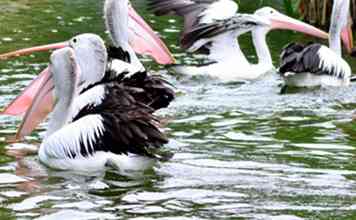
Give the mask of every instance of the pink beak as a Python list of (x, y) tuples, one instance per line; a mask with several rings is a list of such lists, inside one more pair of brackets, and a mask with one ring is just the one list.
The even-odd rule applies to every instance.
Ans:
[(175, 59), (168, 49), (162, 41), (155, 33), (150, 27), (138, 14), (130, 4), (129, 6), (129, 34), (130, 44), (133, 48), (135, 52), (141, 54), (145, 55), (149, 55), (153, 57), (157, 63), (162, 64), (170, 64), (175, 63)]
[[(129, 5), (129, 33), (130, 45), (133, 47), (134, 51), (140, 54), (147, 55), (151, 56), (157, 63), (162, 64), (170, 64), (175, 63), (175, 59), (168, 49), (162, 41), (155, 33), (146, 22), (142, 19), (132, 7), (133, 6)], [(59, 49), (64, 47), (68, 45), (68, 42), (62, 43), (52, 44), (41, 46), (23, 49), (3, 54), (0, 54), (0, 60), (5, 60), (14, 57), (31, 54), (32, 53), (42, 51), (47, 51), (51, 49)]]
[(348, 25), (342, 29), (341, 36), (342, 41), (348, 53), (351, 53), (353, 48), (353, 35), (351, 25)]
[(48, 68), (45, 69), (45, 70), (41, 72), (39, 76), (38, 76), (32, 81), (30, 85), (25, 88), (23, 92), (8, 105), (3, 112), (0, 113), (1, 114), (11, 115), (16, 116), (21, 115), (26, 112), (28, 108), (32, 103), (33, 99), (38, 91), (39, 91), (41, 85), (42, 85), (44, 78), (45, 80), (45, 75), (48, 70)]
[[(175, 63), (174, 58), (165, 45), (149, 26), (136, 12), (130, 5), (129, 7), (129, 27), (131, 43), (130, 43), (137, 53), (151, 55), (159, 64), (170, 64)], [(45, 74), (49, 69), (45, 69), (30, 85), (26, 87), (22, 94), (9, 104), (1, 114), (12, 115), (20, 115), (26, 112), (32, 103), (34, 98), (39, 91), (40, 86), (45, 78)], [(59, 49), (69, 46), (69, 42), (63, 42), (59, 43), (51, 44), (46, 45), (23, 49), (3, 54), (0, 54), (0, 60), (4, 60), (15, 57), (31, 54), (37, 52)]]
[(36, 52), (46, 51), (64, 48), (65, 47), (69, 45), (68, 42), (60, 42), (62, 43), (57, 43), (40, 46), (33, 47), (29, 48), (22, 49), (11, 52), (6, 53), (4, 54), (0, 54), (0, 60), (6, 60), (10, 58), (27, 55)]
[[(46, 117), (53, 109), (54, 103), (54, 99), (52, 91), (54, 87), (51, 74), (49, 72), (49, 68), (45, 68), (47, 69), (41, 73), (41, 82), (29, 107), (20, 126), (16, 135), (15, 140), (21, 140), (24, 136), (28, 135), (36, 128), (39, 123), (43, 121)], [(39, 84), (37, 82), (31, 84)]]
[(277, 13), (271, 20), (271, 25), (272, 29), (283, 29), (292, 30), (308, 34), (317, 37), (325, 39), (328, 39), (329, 35), (325, 32), (310, 25), (300, 21), (287, 16), (280, 13)]
[[(21, 94), (17, 97), (6, 107), (4, 111), (0, 113), (0, 114), (11, 115), (17, 116), (25, 113), (32, 103), (34, 98), (38, 93), (40, 89), (42, 84), (46, 78), (45, 78), (48, 71), (48, 67), (45, 70), (41, 72), (39, 76), (37, 76), (35, 80), (32, 81), (30, 85), (25, 88)], [(63, 43), (58, 43), (35, 47), (31, 48), (23, 49), (8, 53), (0, 55), (0, 59), (7, 59), (18, 56), (30, 54), (34, 52), (46, 51), (55, 49), (59, 49), (69, 46), (68, 42), (61, 42)]]

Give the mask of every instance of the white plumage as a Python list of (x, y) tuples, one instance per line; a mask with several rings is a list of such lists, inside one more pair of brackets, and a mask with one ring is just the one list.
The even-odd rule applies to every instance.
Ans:
[(327, 86), (347, 86), (350, 84), (352, 72), (350, 66), (342, 57), (341, 39), (345, 44), (347, 49), (351, 51), (352, 43), (348, 38), (351, 30), (348, 21), (348, 17), (350, 4), (350, 0), (343, 0), (341, 1), (334, 1), (331, 19), (329, 43), (330, 48), (320, 44), (314, 43), (305, 45), (296, 43), (292, 43), (285, 47), (281, 56), (281, 64), (279, 70), (287, 86), (302, 87)]
[[(270, 7), (265, 7), (258, 10), (252, 15), (242, 14), (237, 14), (238, 6), (235, 1), (229, 0), (206, 0), (202, 1), (196, 0), (149, 0), (149, 4), (151, 8), (156, 15), (171, 15), (173, 14), (184, 17), (184, 27), (181, 38), (181, 47), (191, 53), (202, 53), (207, 55), (207, 65), (195, 65), (197, 66), (179, 65), (173, 66), (173, 70), (184, 75), (207, 75), (222, 81), (228, 81), (251, 80), (257, 79), (274, 69), (271, 55), (266, 41), (266, 37), (269, 31), (275, 29), (289, 29), (303, 32), (320, 37), (326, 38), (327, 34), (311, 26), (282, 14)], [(241, 35), (252, 30), (253, 43), (255, 47), (258, 59), (258, 64), (253, 64), (249, 62), (241, 50), (238, 44), (237, 38)]]
[[(41, 145), (39, 151), (39, 156), (40, 160), (52, 168), (66, 170), (74, 170), (85, 173), (99, 172), (104, 170), (107, 165), (114, 167), (122, 172), (137, 171), (144, 170), (154, 165), (155, 161), (153, 158), (149, 158), (129, 153), (130, 154), (115, 154), (111, 152), (95, 151), (95, 144), (98, 139), (102, 138), (104, 131), (103, 121), (100, 115), (88, 115), (62, 128), (44, 140)], [(83, 157), (82, 152), (84, 150), (92, 153)], [(119, 146), (111, 146), (114, 148)], [(83, 147), (86, 149), (81, 149)]]
[(98, 85), (86, 91), (76, 98), (74, 101), (71, 114), (71, 118), (73, 119), (79, 112), (82, 109), (86, 106), (89, 105), (97, 106), (97, 105), (101, 104), (104, 99), (105, 95), (105, 86), (104, 84), (102, 85)]
[(214, 2), (202, 12), (199, 16), (201, 17), (200, 22), (202, 24), (204, 24), (211, 23), (217, 20), (222, 20), (227, 19), (232, 17), (237, 13), (238, 9), (238, 5), (234, 1), (230, 0), (219, 0)]
[[(63, 160), (61, 163), (65, 164), (65, 161), (72, 159), (76, 157), (83, 157), (81, 151), (81, 145), (86, 147), (86, 152), (94, 152), (94, 145), (96, 141), (96, 138), (100, 138), (104, 131), (104, 127), (102, 121), (101, 115), (88, 115), (76, 121), (65, 126), (48, 137), (44, 139), (40, 147), (39, 154), (40, 160), (47, 164), (51, 166), (54, 160), (58, 162), (58, 161)], [(54, 166), (56, 169), (62, 166)], [(68, 169), (65, 165), (62, 169)]]
[(323, 45), (323, 46), (319, 49), (318, 54), (320, 60), (319, 67), (320, 68), (324, 70), (333, 74), (333, 76), (337, 77), (338, 78), (347, 79), (351, 77), (351, 69), (348, 63), (341, 57), (329, 48)]
[[(99, 36), (92, 34), (81, 34), (65, 42), (26, 49), (8, 53), (9, 54), (25, 54), (34, 51), (56, 49), (51, 55), (49, 66), (36, 81), (29, 89), (35, 94), (30, 98), (28, 106), (19, 106), (26, 109), (26, 114), (16, 136), (18, 140), (31, 133), (39, 123), (45, 119), (49, 112), (52, 112), (45, 137), (39, 149), (39, 159), (48, 166), (56, 169), (86, 172), (103, 171), (106, 165), (113, 166), (121, 171), (136, 170), (143, 170), (152, 166), (157, 159), (161, 160), (168, 159), (167, 155), (161, 155), (157, 150), (169, 141), (160, 129), (160, 120), (152, 113), (158, 109), (167, 107), (174, 98), (174, 92), (162, 77), (148, 75), (128, 42), (133, 35), (128, 34), (128, 1), (107, 0), (105, 4), (106, 23), (116, 47), (111, 47), (107, 50), (103, 41)], [(173, 57), (158, 54), (154, 47), (161, 47), (160, 52), (169, 52), (161, 44), (140, 17), (136, 15), (134, 10), (130, 8), (130, 19), (136, 19), (134, 24), (139, 26), (144, 32), (137, 48), (145, 51), (145, 40), (150, 39), (155, 45), (148, 50), (164, 63)], [(141, 37), (138, 32), (130, 32), (136, 34), (134, 38)], [(111, 69), (106, 71), (108, 65)]]

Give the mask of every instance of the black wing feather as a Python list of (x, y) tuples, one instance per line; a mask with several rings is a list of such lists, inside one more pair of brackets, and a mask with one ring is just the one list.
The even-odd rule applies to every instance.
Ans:
[(159, 148), (168, 142), (167, 137), (159, 130), (160, 122), (158, 118), (153, 115), (154, 109), (136, 100), (125, 87), (126, 86), (116, 83), (109, 83), (106, 88), (106, 97), (102, 103), (96, 106), (90, 105), (84, 107), (74, 119), (74, 121), (91, 114), (99, 114), (103, 119), (104, 131), (102, 135), (95, 137), (93, 149), (87, 148), (83, 142), (81, 142), (81, 152), (82, 156), (87, 156), (91, 155), (95, 152), (100, 151), (111, 152), (117, 154), (126, 154), (131, 153), (151, 157), (155, 157), (155, 149)]
[(175, 97), (175, 93), (171, 84), (165, 80), (162, 76), (158, 75), (152, 75), (145, 72), (138, 72), (134, 74), (130, 74), (126, 72), (118, 74), (112, 70), (107, 74), (115, 77), (108, 81), (113, 81), (118, 82), (123, 85), (129, 90), (136, 101), (141, 102), (147, 105), (156, 110), (167, 107), (173, 101)]
[(118, 59), (128, 63), (131, 63), (131, 58), (129, 53), (122, 48), (120, 47), (110, 46), (107, 48), (108, 58), (110, 59), (109, 62), (113, 59)]
[[(146, 71), (142, 72), (138, 72), (133, 74), (126, 72), (118, 73), (110, 68), (106, 72), (104, 78), (99, 82), (89, 86), (80, 93), (83, 93), (94, 87), (98, 85), (110, 83), (115, 83), (122, 84), (126, 90), (130, 92), (134, 100), (141, 102), (147, 105), (156, 110), (168, 107), (175, 97), (175, 93), (172, 85), (161, 76), (157, 75), (149, 75)], [(130, 100), (127, 101), (130, 102)]]
[(279, 72), (283, 75), (289, 72), (296, 73), (296, 74), (301, 73), (307, 73), (305, 72), (312, 73), (318, 75), (333, 75), (333, 70), (329, 71), (323, 70), (320, 66), (321, 61), (318, 52), (322, 46), (322, 45), (315, 43), (310, 43), (306, 45), (293, 43), (286, 46), (283, 50), (281, 56)]
[(217, 20), (214, 22), (207, 24), (201, 24), (195, 27), (189, 32), (184, 35), (181, 42), (183, 48), (190, 48), (193, 44), (199, 40), (212, 38), (221, 34), (226, 33), (232, 31), (237, 31), (246, 32), (256, 26), (261, 24), (260, 21), (256, 20), (255, 17), (247, 14), (236, 14), (235, 16), (228, 19), (221, 20)]
[(189, 33), (196, 26), (201, 25), (202, 12), (206, 10), (212, 3), (219, 1), (220, 0), (149, 0), (148, 2), (149, 10), (153, 11), (155, 15), (159, 16), (166, 15), (175, 15), (184, 17), (184, 28), (181, 34), (180, 40), (182, 45), (183, 49), (187, 46), (182, 44), (182, 40), (186, 37), (184, 36)]

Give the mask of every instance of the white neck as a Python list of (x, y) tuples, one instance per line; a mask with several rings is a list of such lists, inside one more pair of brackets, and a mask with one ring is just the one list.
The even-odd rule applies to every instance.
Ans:
[(144, 70), (145, 69), (143, 65), (137, 56), (135, 52), (129, 44), (127, 44), (127, 47), (121, 47), (129, 53), (131, 61), (130, 63), (134, 66), (142, 70)]
[(252, 31), (252, 33), (253, 43), (257, 54), (258, 60), (258, 65), (262, 65), (268, 67), (273, 68), (273, 64), (272, 59), (266, 40), (266, 36), (268, 32), (265, 28), (258, 27)]
[(337, 54), (341, 56), (342, 54), (341, 42), (341, 38), (340, 38), (343, 26), (347, 25), (348, 13), (349, 13), (350, 1), (348, 0), (334, 0), (333, 8), (332, 12), (332, 16), (331, 20), (329, 34), (330, 32), (329, 44), (331, 49)]
[(241, 50), (237, 39), (235, 34), (233, 33), (225, 33), (227, 34), (222, 34), (215, 37), (210, 48), (210, 54), (208, 55), (208, 59), (211, 60), (223, 63), (232, 63), (237, 64), (240, 66), (248, 66), (249, 64), (245, 56)]
[(338, 20), (339, 15), (338, 17), (337, 3), (334, 3), (332, 16), (330, 25), (329, 34), (330, 32), (329, 43), (330, 49), (331, 49), (337, 54), (341, 56), (342, 51), (341, 48), (341, 41), (340, 37), (341, 33), (341, 28), (340, 23)]
[(330, 49), (331, 49), (337, 54), (340, 56), (342, 55), (342, 53), (340, 37), (341, 32), (333, 31), (330, 30), (330, 37), (329, 41)]
[(64, 94), (56, 90), (56, 92), (55, 90), (56, 96), (60, 97), (57, 102), (50, 118), (48, 128), (46, 132), (46, 137), (48, 137), (71, 121), (71, 115), (73, 103), (73, 101), (77, 95), (77, 91), (76, 87), (71, 87), (70, 92), (68, 89), (68, 93)]
[(128, 4), (129, 4), (128, 0), (106, 0), (104, 15), (105, 13), (106, 26), (109, 31), (111, 38), (113, 42), (115, 47), (120, 47), (129, 53), (132, 64), (136, 66), (143, 67), (142, 63), (141, 63), (136, 54), (132, 48), (129, 44), (129, 23)]

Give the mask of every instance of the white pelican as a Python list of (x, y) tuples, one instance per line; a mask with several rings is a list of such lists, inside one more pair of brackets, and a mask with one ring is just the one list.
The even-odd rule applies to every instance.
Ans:
[[(266, 36), (269, 31), (276, 29), (285, 29), (298, 31), (322, 38), (327, 38), (328, 34), (312, 26), (284, 15), (272, 8), (268, 7), (261, 8), (248, 18), (254, 17), (257, 21), (245, 20), (248, 16), (236, 14), (238, 7), (234, 0), (208, 0), (204, 1), (196, 0), (150, 0), (149, 6), (156, 15), (175, 15), (184, 16), (184, 30), (181, 37), (181, 46), (189, 52), (203, 52), (207, 54), (209, 62), (205, 65), (193, 66), (177, 65), (173, 65), (175, 71), (189, 75), (197, 75), (206, 74), (217, 78), (223, 81), (240, 80), (252, 80), (257, 78), (274, 69), (271, 56), (266, 40)], [(236, 39), (239, 35), (252, 29), (253, 41), (258, 58), (258, 64), (250, 64), (242, 52)]]
[[(76, 87), (76, 94), (72, 98), (72, 105), (68, 104), (68, 99), (61, 99), (70, 106), (65, 110), (58, 102), (52, 115), (46, 137), (40, 148), (39, 154), (41, 161), (53, 168), (75, 170), (86, 172), (97, 170), (102, 170), (105, 165), (110, 164), (122, 170), (141, 170), (150, 167), (156, 159), (166, 159), (165, 155), (155, 153), (155, 149), (168, 141), (158, 129), (159, 121), (151, 114), (157, 109), (167, 106), (174, 97), (174, 91), (167, 85), (166, 81), (157, 76), (148, 75), (147, 72), (141, 72), (140, 65), (131, 64), (110, 58), (107, 66), (107, 53), (100, 38), (91, 34), (84, 34), (73, 38), (67, 42), (54, 44), (17, 51), (15, 54), (21, 55), (40, 50), (67, 48), (62, 52), (54, 53), (52, 65), (42, 72), (38, 78), (30, 85), (20, 97), (9, 106), (10, 112), (17, 115), (27, 110), (24, 121), (15, 138), (19, 139), (29, 134), (51, 109), (51, 96), (48, 92), (51, 88), (50, 79), (51, 71), (63, 71), (52, 67), (57, 63), (69, 63), (65, 58), (68, 54), (74, 54), (75, 60), (81, 71), (76, 69), (78, 77)], [(117, 7), (125, 1), (108, 1), (106, 3), (107, 8), (106, 19), (110, 19), (109, 31), (118, 50), (130, 61), (135, 60), (136, 55), (129, 52), (130, 47), (122, 36), (127, 36), (127, 26), (117, 24), (123, 20), (119, 16), (125, 16), (125, 7)], [(119, 35), (114, 35), (111, 27), (121, 27)], [(57, 114), (62, 114), (63, 118), (66, 111), (66, 119), (58, 119)], [(53, 144), (57, 148), (45, 147), (46, 143)], [(59, 86), (55, 94), (66, 89)], [(58, 138), (63, 134), (69, 137), (62, 139)], [(103, 132), (101, 125), (104, 126), (106, 132)], [(85, 138), (81, 142), (79, 137)], [(109, 69), (105, 72), (106, 65)], [(61, 62), (62, 58), (67, 62)], [(103, 118), (100, 125), (100, 117)], [(76, 133), (72, 130), (77, 128)], [(109, 3), (116, 4), (110, 6)]]
[(351, 25), (349, 22), (349, 18), (350, 0), (334, 0), (331, 18), (330, 30), (329, 31), (330, 35), (329, 42), (330, 48), (317, 43), (313, 43), (305, 45), (294, 43), (288, 45), (283, 51), (281, 55), (281, 64), (279, 70), (285, 82), (286, 86), (302, 87), (325, 86), (347, 86), (350, 84), (350, 80), (352, 73), (349, 64), (342, 58), (341, 37), (348, 51), (351, 52), (353, 42), (352, 37)]
[(131, 81), (134, 75), (124, 74), (121, 81), (116, 80), (99, 84), (90, 88), (83, 88), (89, 78), (94, 82), (94, 75), (98, 83), (105, 78), (107, 54), (104, 44), (100, 37), (92, 34), (86, 34), (75, 37), (75, 44), (72, 40), (67, 47), (52, 52), (48, 69), (31, 105), (26, 113), (17, 135), (19, 137), (30, 133), (46, 116), (53, 109), (45, 137), (39, 149), (39, 158), (43, 163), (52, 168), (64, 170), (71, 170), (89, 173), (104, 170), (107, 164), (124, 172), (134, 170), (143, 170), (152, 166), (156, 159), (163, 159), (156, 153), (156, 149), (168, 142), (165, 136), (159, 129), (159, 120), (153, 115), (154, 109), (139, 100), (135, 99), (137, 95), (136, 88), (127, 84), (126, 81)]
[[(136, 76), (136, 82), (131, 82), (133, 86), (138, 87), (142, 90), (140, 99), (143, 100), (152, 107), (156, 109), (166, 107), (174, 99), (174, 94), (173, 90), (167, 87), (167, 83), (160, 77), (146, 73), (142, 64), (139, 60), (134, 51), (151, 55), (157, 62), (167, 64), (174, 62), (173, 58), (169, 51), (152, 30), (134, 10), (129, 4), (128, 0), (106, 0), (104, 7), (105, 23), (108, 30), (114, 46), (108, 49), (110, 70), (104, 80), (110, 80), (116, 77), (115, 73), (121, 73), (125, 71), (132, 73), (142, 72), (142, 74)], [(15, 115), (21, 115), (27, 110), (44, 78), (44, 73), (49, 69), (45, 69), (23, 92), (22, 94), (6, 107), (2, 114)], [(0, 55), (0, 59), (7, 59), (11, 57), (29, 54), (38, 51), (43, 51), (62, 48), (72, 44), (76, 44), (79, 39), (74, 37), (69, 41), (24, 49), (19, 50)], [(86, 80), (82, 86), (84, 88), (97, 83), (96, 76), (91, 76), (86, 73)], [(84, 47), (88, 45), (78, 44)]]

